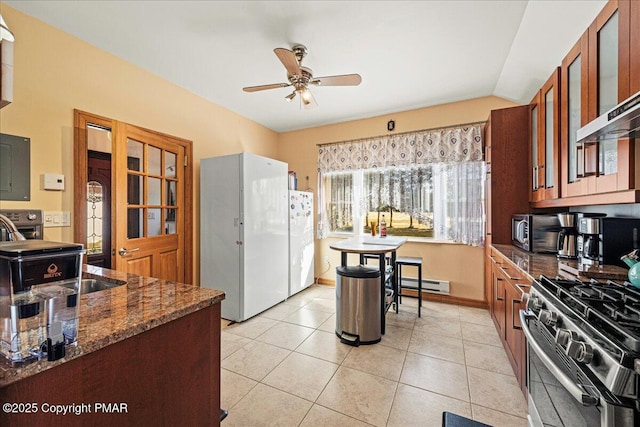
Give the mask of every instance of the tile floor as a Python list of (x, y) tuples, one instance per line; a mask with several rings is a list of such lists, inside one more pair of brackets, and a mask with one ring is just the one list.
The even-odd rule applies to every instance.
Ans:
[(417, 317), (417, 299), (404, 298), (398, 314), (390, 310), (386, 317), (387, 331), (379, 344), (356, 347), (341, 344), (335, 334), (335, 288), (315, 285), (246, 322), (230, 325), (223, 319), (221, 338), (221, 406), (230, 413), (222, 423), (223, 427), (240, 426), (441, 426), (442, 411), (448, 411), (495, 426), (526, 426), (526, 404), (487, 310), (424, 301), (422, 318)]

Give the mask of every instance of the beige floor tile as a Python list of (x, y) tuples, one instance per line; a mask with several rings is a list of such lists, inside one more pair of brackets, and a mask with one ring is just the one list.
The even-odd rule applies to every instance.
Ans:
[(328, 332), (335, 332), (336, 322), (336, 315), (332, 314), (329, 318), (320, 325), (317, 329), (320, 330)]
[(307, 309), (303, 307), (296, 311), (282, 320), (285, 322), (292, 323), (307, 327), (316, 328), (328, 319), (332, 314), (328, 312), (324, 311), (313, 310)]
[(249, 338), (244, 337), (228, 333), (223, 330), (221, 333), (221, 360), (223, 360), (230, 355), (251, 341)]
[(315, 298), (312, 292), (306, 290), (298, 293), (290, 297), (282, 303), (285, 304), (293, 306), (301, 307), (307, 304)]
[(496, 427), (527, 427), (527, 419), (508, 414), (480, 406), (472, 404), (473, 419), (480, 422)]
[(507, 375), (513, 375), (513, 370), (503, 347), (497, 347), (490, 345), (482, 344), (471, 341), (464, 341), (464, 347), (465, 359), (467, 366), (474, 367), (500, 373)]
[(256, 340), (287, 349), (293, 350), (297, 347), (308, 337), (314, 332), (315, 329), (289, 323), (282, 322), (277, 324), (255, 339)]
[(428, 330), (419, 330), (417, 329), (413, 331), (408, 349), (409, 352), (416, 353), (423, 355), (442, 359), (462, 364), (466, 363), (465, 362), (463, 343), (462, 339), (443, 336), (432, 333)]
[(266, 384), (278, 389), (311, 401), (315, 401), (336, 371), (339, 365), (299, 353), (293, 352), (277, 367), (262, 380), (262, 383)]
[(340, 364), (347, 356), (352, 349), (351, 346), (341, 343), (338, 337), (333, 332), (315, 331), (312, 335), (303, 342), (295, 351), (299, 353), (305, 354), (331, 362)]
[(420, 427), (429, 426), (441, 426), (443, 413), (445, 410), (471, 419), (471, 410), (469, 402), (466, 402), (410, 386), (403, 384), (399, 384), (393, 404), (387, 426), (409, 427), (410, 426)]
[(412, 333), (411, 329), (402, 328), (397, 326), (387, 324), (385, 333), (386, 334), (382, 335), (380, 344), (390, 347), (396, 348), (402, 350), (407, 350), (411, 337)]
[(221, 395), (221, 408), (225, 409), (228, 411), (252, 389), (259, 383), (255, 381), (225, 369), (221, 369), (221, 387), (220, 391)]
[(257, 316), (245, 321), (227, 326), (225, 332), (246, 337), (252, 339), (254, 339), (276, 324), (278, 321), (271, 319)]
[(334, 286), (318, 285), (313, 287), (314, 296), (320, 298), (322, 298), (335, 301), (336, 295), (336, 291)]
[(340, 367), (318, 399), (318, 404), (376, 426), (385, 426), (391, 407), (397, 384), (393, 381), (345, 367)]
[(469, 389), (468, 385), (466, 367), (460, 364), (440, 359), (420, 355), (408, 352), (399, 382), (469, 402)]
[(371, 345), (363, 345), (353, 348), (341, 365), (395, 381), (399, 379), (406, 354), (406, 351), (401, 350), (377, 344)]
[(457, 320), (459, 320), (460, 315), (459, 312), (459, 308), (457, 305), (441, 303), (430, 301), (426, 301), (423, 306), (422, 313), (423, 317), (426, 313), (426, 315), (432, 317), (447, 318)]
[(222, 361), (222, 367), (236, 373), (255, 380), (260, 381), (292, 352), (288, 350), (257, 341), (252, 341)]
[(476, 324), (481, 324), (487, 326), (495, 326), (488, 310), (479, 308), (459, 306), (460, 317), (460, 321), (464, 322)]
[(343, 414), (334, 411), (319, 405), (315, 404), (311, 409), (299, 427), (365, 427), (369, 425), (365, 423)]
[(332, 300), (320, 298), (315, 298), (306, 304), (303, 308), (313, 310), (322, 311), (330, 313), (336, 313), (336, 305), (335, 300)]
[(296, 426), (300, 424), (313, 404), (308, 401), (262, 384), (258, 384), (241, 400), (229, 412), (228, 416), (222, 424), (226, 427), (231, 427), (236, 426), (240, 427), (281, 426)]
[(472, 367), (468, 367), (469, 383), (471, 402), (478, 405), (497, 410), (521, 417), (526, 417), (527, 413), (527, 405), (522, 392), (516, 380), (514, 375), (505, 375), (485, 370)]
[(483, 344), (490, 345), (503, 348), (496, 328), (493, 326), (488, 326), (462, 322), (461, 325), (462, 335), (463, 339)]
[(391, 325), (411, 329), (415, 326), (417, 315), (416, 313), (412, 313), (401, 311), (396, 314), (392, 307), (387, 313), (385, 319), (386, 325)]
[(281, 320), (288, 316), (299, 309), (299, 307), (282, 303), (276, 306), (271, 308), (272, 309), (267, 310), (258, 316), (276, 320)]
[(433, 317), (427, 314), (416, 320), (415, 326), (414, 330), (424, 330), (433, 334), (462, 339), (461, 326), (461, 322), (453, 317)]

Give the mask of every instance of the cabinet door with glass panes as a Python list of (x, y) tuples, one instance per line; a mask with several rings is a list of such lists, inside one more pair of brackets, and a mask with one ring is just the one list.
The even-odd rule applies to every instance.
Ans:
[(559, 139), (560, 119), (560, 101), (559, 84), (560, 70), (558, 67), (541, 88), (537, 97), (533, 101), (531, 111), (531, 146), (532, 172), (531, 201), (535, 202), (559, 198), (560, 185), (559, 176), (559, 151), (560, 143)]
[[(627, 0), (611, 0), (606, 5), (589, 28), (588, 33), (588, 92), (587, 119), (590, 121), (605, 113), (630, 96), (630, 58), (640, 52), (631, 52), (630, 37), (630, 25), (640, 25), (640, 22), (631, 23), (631, 2)], [(612, 137), (583, 143), (579, 142), (584, 148), (584, 176), (588, 180), (587, 189), (589, 194), (626, 190), (634, 187), (634, 150), (629, 139)]]
[(589, 194), (589, 181), (583, 178), (594, 172), (589, 172), (589, 168), (594, 169), (594, 165), (586, 165), (584, 160), (598, 158), (594, 149), (596, 145), (577, 143), (577, 130), (588, 123), (588, 69), (589, 63), (588, 58), (589, 52), (588, 47), (589, 35), (587, 30), (562, 61), (561, 72), (561, 188), (561, 197), (569, 197)]

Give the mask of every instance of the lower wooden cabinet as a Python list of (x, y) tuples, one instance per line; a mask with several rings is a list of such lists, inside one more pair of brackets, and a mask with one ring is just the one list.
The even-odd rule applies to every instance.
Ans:
[[(508, 260), (497, 250), (489, 248), (486, 267), (491, 270), (491, 281), (490, 285), (491, 291), (490, 309), (491, 315), (517, 379), (521, 388), (526, 396), (526, 342), (519, 319), (519, 310), (523, 307), (522, 298), (523, 292), (528, 292), (531, 282), (523, 272)], [(485, 276), (489, 279), (489, 273)]]

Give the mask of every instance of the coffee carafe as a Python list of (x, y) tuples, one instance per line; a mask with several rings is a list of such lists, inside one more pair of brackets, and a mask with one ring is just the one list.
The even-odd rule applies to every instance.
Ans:
[(557, 247), (557, 256), (560, 258), (576, 259), (578, 254), (577, 247), (578, 235), (578, 231), (576, 227), (576, 223), (577, 213), (561, 213), (557, 214), (561, 228), (558, 234)]

